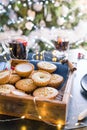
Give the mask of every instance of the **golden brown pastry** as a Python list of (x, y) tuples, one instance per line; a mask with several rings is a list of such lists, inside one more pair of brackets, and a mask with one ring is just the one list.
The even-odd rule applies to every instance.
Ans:
[(7, 84), (2, 84), (4, 85), (0, 85), (0, 93), (9, 94), (14, 90), (15, 90), (15, 87), (13, 85)]
[(51, 79), (49, 83), (49, 86), (57, 88), (57, 87), (61, 85), (61, 84), (64, 80), (64, 78), (60, 75), (56, 74), (52, 74)]
[(33, 73), (39, 71), (37, 70), (33, 70), (29, 76), (29, 77), (27, 78), (32, 79), (32, 75)]
[(37, 63), (37, 65), (38, 69), (43, 70), (44, 70), (50, 73), (54, 72), (57, 68), (57, 66), (52, 63), (45, 61), (41, 61)]
[(40, 98), (49, 99), (54, 99), (58, 94), (58, 90), (54, 88), (50, 87), (41, 87), (43, 88), (38, 88), (33, 92), (33, 96)]
[(5, 71), (1, 71), (0, 74), (0, 84), (4, 84), (9, 82), (10, 72), (9, 70), (3, 70)]
[(18, 83), (17, 81), (15, 85), (17, 89), (21, 90), (25, 92), (31, 92), (38, 87), (36, 85), (35, 86), (32, 79), (22, 79), (18, 81)]
[(15, 67), (15, 70), (18, 75), (22, 77), (28, 77), (30, 74), (34, 69), (34, 65), (30, 63), (19, 63), (21, 64), (17, 64)]
[(12, 73), (10, 76), (9, 81), (10, 84), (14, 84), (22, 78), (17, 74)]
[(34, 82), (35, 85), (40, 87), (47, 86), (51, 78), (51, 74), (47, 72), (42, 70), (37, 70), (39, 71), (35, 71), (34, 74), (33, 72), (31, 77)]

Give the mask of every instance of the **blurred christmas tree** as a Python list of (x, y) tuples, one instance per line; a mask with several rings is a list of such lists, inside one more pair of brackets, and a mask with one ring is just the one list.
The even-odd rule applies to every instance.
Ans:
[(53, 27), (51, 26), (66, 28), (71, 28), (73, 29), (78, 23), (80, 19), (84, 18), (85, 15), (81, 13), (79, 7), (77, 7), (75, 3), (77, 1), (75, 0), (0, 0), (0, 31), (5, 31), (6, 29), (10, 29), (12, 28), (16, 30), (21, 29), (23, 34), (26, 35), (28, 35), (30, 31), (31, 31), (38, 28), (45, 27)]

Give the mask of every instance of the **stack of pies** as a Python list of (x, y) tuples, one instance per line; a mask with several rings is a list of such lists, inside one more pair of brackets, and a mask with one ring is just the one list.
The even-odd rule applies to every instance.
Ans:
[(37, 63), (37, 66), (38, 70), (36, 70), (34, 69), (34, 65), (30, 63), (24, 62), (26, 63), (20, 63), (16, 65), (14, 69), (14, 73), (11, 71), (7, 70), (0, 72), (0, 93), (11, 94), (9, 93), (16, 95), (30, 96), (30, 94), (35, 97), (46, 98), (50, 99), (54, 99), (58, 94), (58, 92), (57, 88), (63, 83), (64, 79), (61, 75), (55, 74), (54, 74), (57, 68), (57, 66), (55, 64), (47, 62), (48, 61), (41, 61)]

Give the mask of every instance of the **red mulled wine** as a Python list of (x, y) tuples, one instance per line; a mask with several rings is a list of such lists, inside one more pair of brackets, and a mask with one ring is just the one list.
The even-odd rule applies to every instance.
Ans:
[(26, 59), (26, 48), (27, 42), (26, 41), (21, 39), (16, 39), (18, 40), (11, 40), (13, 41), (9, 43), (10, 51), (11, 57), (17, 59)]
[(58, 38), (57, 42), (55, 44), (56, 49), (60, 51), (66, 51), (68, 49), (69, 41), (65, 39)]

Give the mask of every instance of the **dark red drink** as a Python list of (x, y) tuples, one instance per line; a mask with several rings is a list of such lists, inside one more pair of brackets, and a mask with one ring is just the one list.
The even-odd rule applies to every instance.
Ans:
[(11, 40), (13, 41), (9, 43), (10, 51), (11, 57), (17, 59), (26, 59), (26, 48), (27, 42), (25, 40), (19, 39), (15, 39), (17, 40)]

